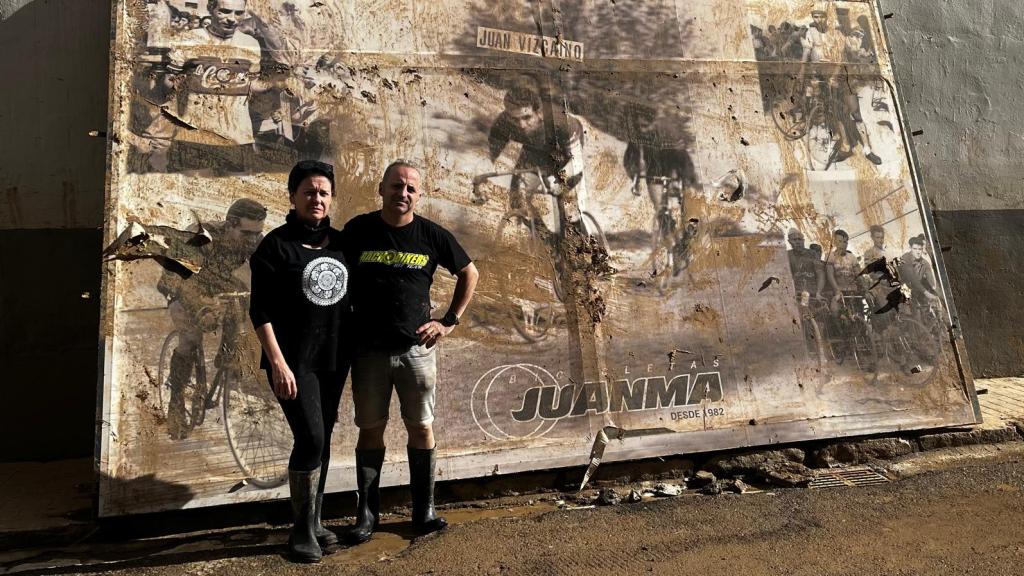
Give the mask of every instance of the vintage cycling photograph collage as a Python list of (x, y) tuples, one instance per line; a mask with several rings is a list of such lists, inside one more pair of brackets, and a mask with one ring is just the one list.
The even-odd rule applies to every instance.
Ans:
[[(117, 478), (130, 478), (110, 500), (127, 509), (160, 509), (199, 499), (260, 499), (283, 489), (289, 432), (258, 363), (259, 347), (247, 318), (248, 256), (290, 208), (283, 182), (290, 165), (304, 157), (335, 165), (338, 197), (332, 224), (377, 208), (379, 171), (396, 157), (422, 166), (425, 191), (417, 213), (450, 229), (482, 272), (476, 294), (457, 330), (440, 344), (436, 423), (443, 467), (451, 477), (477, 474), (468, 462), (577, 459), (603, 425), (676, 434), (738, 429), (752, 422), (811, 420), (837, 414), (893, 427), (944, 419), (959, 398), (958, 375), (948, 336), (949, 313), (915, 183), (877, 17), (870, 2), (726, 0), (648, 2), (626, 17), (611, 3), (588, 1), (558, 6), (508, 0), (416, 8), (410, 18), (435, 18), (432, 34), (392, 35), (402, 21), (364, 22), (370, 2), (271, 2), (267, 0), (151, 0), (131, 14), (144, 28), (125, 78), (124, 147), (115, 164), (121, 236), (107, 252), (122, 255), (116, 282), (114, 364), (108, 385), (123, 441), (109, 451)], [(355, 431), (346, 388), (329, 487), (347, 489)], [(439, 315), (449, 299), (455, 279), (440, 270), (431, 297)], [(226, 27), (214, 11), (224, 4), (241, 15)], [(144, 251), (131, 243), (140, 230), (159, 240)]]

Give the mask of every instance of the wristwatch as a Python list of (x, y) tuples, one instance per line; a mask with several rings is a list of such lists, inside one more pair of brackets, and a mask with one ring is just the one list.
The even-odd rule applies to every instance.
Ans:
[(459, 316), (453, 311), (448, 311), (439, 321), (443, 326), (447, 327), (451, 327), (455, 326), (459, 324)]

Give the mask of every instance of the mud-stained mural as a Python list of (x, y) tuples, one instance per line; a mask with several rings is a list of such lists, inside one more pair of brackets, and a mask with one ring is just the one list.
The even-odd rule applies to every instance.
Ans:
[[(975, 422), (974, 395), (931, 231), (910, 160), (878, 14), (872, 2), (781, 0), (647, 0), (643, 2), (487, 0), (402, 1), (128, 0), (119, 1), (112, 115), (113, 132), (105, 265), (105, 365), (100, 412), (101, 514), (111, 515), (283, 497), (290, 433), (259, 364), (259, 347), (247, 318), (249, 253), (289, 210), (285, 173), (297, 159), (317, 159), (336, 166), (335, 225), (378, 206), (377, 183), (386, 164), (399, 156), (424, 167), (422, 213), (454, 232), (482, 272), (477, 294), (458, 328), (440, 344), (436, 421), (440, 480), (585, 464), (607, 426), (618, 428), (620, 440), (606, 445), (606, 461)], [(354, 487), (352, 403), (345, 387), (327, 489)], [(406, 482), (405, 451), (391, 451), (382, 474), (386, 485)], [(436, 277), (431, 299), (442, 313), (456, 282), (444, 272)], [(392, 425), (389, 443), (400, 447), (405, 431)]]

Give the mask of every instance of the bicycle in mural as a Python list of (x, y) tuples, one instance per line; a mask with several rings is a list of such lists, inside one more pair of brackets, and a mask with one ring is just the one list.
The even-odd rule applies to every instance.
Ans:
[[(495, 252), (507, 250), (517, 245), (521, 253), (527, 257), (526, 275), (532, 275), (534, 287), (553, 296), (555, 300), (543, 301), (511, 297), (517, 311), (513, 316), (513, 328), (528, 342), (534, 342), (544, 337), (551, 328), (564, 323), (564, 310), (561, 305), (565, 298), (565, 291), (561, 280), (570, 272), (560, 249), (566, 237), (563, 223), (568, 221), (560, 198), (563, 188), (553, 176), (544, 177), (539, 169), (518, 169), (480, 174), (473, 179), (472, 202), (480, 206), (490, 201), (483, 184), (500, 178), (511, 177), (517, 181), (516, 194), (510, 194), (506, 210), (500, 217), (492, 242)], [(581, 210), (579, 219), (573, 223), (587, 241), (595, 243), (599, 250), (607, 251), (607, 240), (595, 217), (589, 211)], [(539, 277), (536, 270), (545, 270)]]
[(809, 167), (813, 170), (826, 170), (836, 161), (842, 132), (837, 125), (840, 120), (838, 114), (842, 104), (836, 100), (832, 86), (827, 78), (800, 75), (794, 79), (788, 97), (776, 98), (772, 100), (772, 117), (776, 126), (788, 141), (803, 141), (808, 153)]
[(876, 344), (876, 336), (870, 316), (872, 310), (868, 296), (860, 294), (843, 294), (842, 299), (837, 301), (837, 305), (831, 309), (822, 299), (815, 302), (818, 312), (817, 317), (824, 319), (817, 324), (822, 336), (821, 342), (825, 347), (826, 353), (822, 355), (828, 358), (837, 364), (843, 364), (848, 360), (861, 371), (872, 371), (876, 368), (878, 355)]
[(651, 236), (651, 251), (648, 260), (653, 276), (657, 278), (657, 287), (663, 292), (671, 285), (672, 279), (688, 268), (692, 260), (691, 244), (698, 234), (698, 219), (685, 217), (685, 197), (686, 183), (683, 178), (676, 176), (649, 176), (639, 173), (634, 179), (632, 190), (639, 196), (640, 181), (645, 181), (648, 188), (655, 187), (660, 193), (650, 195), (658, 198), (653, 229)]
[[(208, 362), (204, 346), (198, 346), (192, 357), (193, 363), (180, 392), (184, 397), (183, 422), (185, 436), (206, 421), (207, 411), (220, 408), (227, 441), (235, 462), (249, 483), (262, 488), (272, 488), (283, 484), (287, 479), (287, 464), (291, 446), (290, 432), (278, 404), (259, 367), (260, 346), (244, 313), (248, 308), (249, 292), (219, 294), (220, 311), (211, 305), (200, 310), (201, 325), (205, 333), (219, 333), (216, 351), (212, 364), (215, 369), (213, 380), (208, 379)], [(170, 362), (182, 336), (181, 331), (175, 329), (165, 337), (161, 350), (158, 371), (158, 404), (165, 417), (171, 419), (173, 384), (170, 375)]]
[(910, 310), (893, 310), (880, 315), (874, 313), (878, 306), (871, 294), (844, 294), (841, 302), (833, 309), (824, 298), (811, 298), (805, 308), (801, 319), (812, 353), (816, 353), (820, 366), (829, 361), (841, 366), (849, 362), (860, 371), (878, 374), (895, 368), (899, 373), (912, 375), (915, 380), (923, 383), (931, 380), (939, 364), (944, 327), (941, 317), (941, 310), (935, 304)]
[(892, 323), (881, 335), (882, 348), (887, 359), (904, 371), (919, 375), (925, 381), (930, 380), (936, 369), (941, 356), (942, 340), (945, 329), (941, 316), (941, 305), (937, 303), (930, 303), (925, 306), (911, 307), (911, 311), (894, 311), (895, 316)]
[(892, 150), (885, 142), (887, 133), (868, 126), (868, 120), (894, 131), (894, 119), (864, 118), (860, 100), (869, 100), (873, 112), (889, 112), (888, 94), (878, 72), (877, 50), (869, 17), (847, 7), (841, 7), (828, 3), (814, 5), (809, 19), (779, 21), (773, 18), (751, 24), (751, 33), (757, 62), (789, 62), (796, 74), (764, 65), (761, 80), (764, 108), (786, 140), (803, 141), (809, 170), (828, 170), (852, 157), (858, 149), (866, 160), (877, 167)]

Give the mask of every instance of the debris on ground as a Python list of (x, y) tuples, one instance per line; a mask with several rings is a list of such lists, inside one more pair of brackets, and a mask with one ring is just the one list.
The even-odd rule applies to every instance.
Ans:
[(577, 495), (568, 497), (567, 499), (579, 505), (590, 505), (597, 501), (599, 494), (597, 493), (591, 492), (587, 494), (577, 494)]
[(722, 493), (723, 489), (722, 487), (723, 481), (716, 481), (705, 485), (699, 489), (699, 493), (706, 495), (717, 495)]
[(689, 479), (687, 484), (689, 488), (701, 489), (706, 487), (715, 483), (717, 479), (713, 473), (704, 470), (700, 470)]
[(704, 467), (721, 477), (747, 476), (763, 480), (772, 485), (783, 487), (806, 487), (814, 476), (813, 471), (804, 464), (805, 451), (794, 448), (782, 450), (751, 452), (713, 458)]
[(636, 503), (642, 501), (642, 494), (638, 491), (633, 489), (625, 496), (624, 501), (628, 503)]
[(807, 487), (814, 478), (814, 472), (809, 468), (803, 464), (796, 462), (785, 462), (761, 471), (761, 477), (767, 482), (773, 485), (781, 487)]
[(581, 482), (578, 490), (582, 491), (586, 486), (601, 463), (606, 446), (612, 438), (620, 440), (630, 437), (637, 437), (658, 434), (671, 434), (672, 430), (665, 428), (654, 428), (646, 429), (628, 430), (612, 426), (605, 426), (596, 433), (590, 454), (590, 462)]
[(655, 496), (662, 497), (672, 497), (680, 495), (683, 491), (683, 487), (673, 484), (663, 483), (659, 483), (654, 485), (653, 489), (651, 491)]
[(1004, 426), (993, 428), (978, 428), (966, 431), (926, 434), (919, 436), (917, 442), (923, 452), (943, 448), (1017, 441), (1021, 440), (1021, 435), (1011, 423)]
[(558, 501), (558, 509), (565, 511), (570, 511), (592, 509), (596, 508), (596, 504), (583, 504), (575, 505), (568, 503), (564, 501)]
[(738, 494), (743, 494), (750, 491), (752, 488), (741, 479), (735, 478), (726, 481), (725, 490)]
[(850, 442), (841, 442), (830, 445), (808, 452), (806, 462), (816, 467), (829, 468), (841, 465), (856, 464), (861, 464), (875, 460), (891, 460), (914, 452), (916, 447), (908, 440), (901, 438), (876, 438)]
[(596, 504), (603, 506), (616, 505), (620, 503), (621, 497), (615, 489), (611, 488), (601, 489), (596, 500)]
[(756, 451), (737, 454), (714, 457), (705, 464), (704, 468), (721, 477), (730, 477), (745, 474), (753, 474), (779, 465), (784, 462), (797, 462), (801, 464), (805, 462), (805, 451), (795, 448), (789, 448), (782, 450)]

